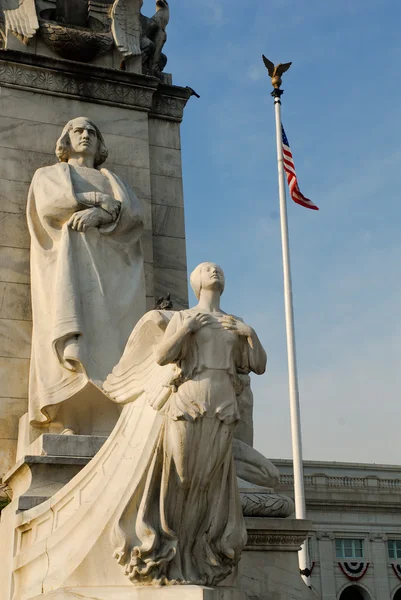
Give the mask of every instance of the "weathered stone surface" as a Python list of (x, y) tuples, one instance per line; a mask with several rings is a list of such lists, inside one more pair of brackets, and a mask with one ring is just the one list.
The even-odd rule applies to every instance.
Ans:
[(154, 296), (147, 296), (146, 299), (146, 303), (147, 311), (153, 310), (155, 307), (155, 300)]
[(30, 290), (30, 286), (26, 284), (10, 283), (0, 281), (0, 319), (32, 320)]
[(182, 177), (181, 154), (179, 150), (157, 146), (150, 146), (150, 152), (151, 172), (156, 175), (162, 175), (170, 177)]
[(188, 307), (188, 292), (187, 275), (186, 271), (182, 271), (174, 269), (162, 269), (154, 268), (154, 281), (155, 297), (166, 296), (169, 292), (174, 305), (174, 309), (179, 310), (184, 309)]
[(8, 212), (0, 212), (0, 246), (6, 246), (20, 248), (29, 248), (30, 244), (30, 239), (26, 221), (25, 215)]
[(26, 359), (0, 357), (0, 397), (11, 398), (28, 398), (28, 393), (29, 359)]
[(148, 116), (146, 112), (136, 111), (118, 107), (112, 107), (113, 119), (108, 118), (109, 109), (105, 110), (104, 106), (91, 102), (86, 102), (84, 108), (80, 100), (58, 97), (56, 101), (51, 95), (3, 87), (0, 96), (0, 115), (4, 117), (10, 117), (14, 119), (32, 121), (36, 123), (51, 124), (60, 128), (71, 119), (80, 114), (86, 114), (97, 123), (102, 132), (116, 136), (120, 135), (144, 140), (148, 140)]
[(32, 325), (30, 321), (24, 321), (5, 319), (0, 319), (0, 357), (21, 358), (30, 358), (31, 337), (32, 329)]
[(29, 185), (27, 182), (12, 181), (5, 179), (0, 179), (0, 211), (8, 212), (10, 213), (25, 214), (26, 206), (26, 201), (28, 193)]
[(145, 273), (146, 295), (149, 296), (154, 296), (154, 269), (153, 264), (147, 263), (145, 263), (144, 266)]
[(172, 237), (160, 236), (154, 236), (153, 241), (154, 263), (155, 268), (166, 269), (176, 269), (185, 271), (186, 267), (186, 248), (185, 239)]
[(145, 263), (153, 263), (154, 258), (153, 245), (153, 238), (152, 229), (147, 229), (149, 230), (145, 230), (142, 236), (142, 245), (144, 253), (144, 259)]
[(68, 435), (42, 434), (31, 444), (27, 450), (27, 454), (31, 455), (61, 457), (61, 456), (84, 457), (94, 457), (108, 438), (104, 436), (84, 435)]
[(0, 397), (0, 438), (2, 441), (0, 445), (1, 448), (4, 439), (16, 440), (18, 436), (18, 424), (19, 418), (27, 411), (27, 399), (23, 398), (6, 398)]
[(154, 236), (164, 236), (185, 239), (185, 231), (184, 212), (183, 208), (174, 207), (162, 205), (158, 205), (152, 204), (152, 211), (153, 233)]
[(29, 250), (20, 248), (9, 247), (0, 247), (0, 281), (4, 282), (23, 283), (28, 284), (30, 280), (29, 269)]
[[(46, 154), (50, 154), (54, 157), (54, 148), (49, 144), (49, 140), (53, 140), (54, 147), (60, 133), (60, 126), (53, 124), (0, 116), (0, 147), (18, 150), (24, 150), (28, 148), (31, 151)], [(104, 138), (108, 147), (114, 163), (124, 165), (148, 169), (149, 163), (148, 141), (145, 139), (129, 137), (125, 135), (117, 135), (113, 133), (107, 133)]]
[(0, 146), (0, 179), (7, 179), (13, 181), (30, 183), (35, 170), (43, 166), (54, 164), (55, 160), (54, 156), (50, 153), (37, 153), (28, 149), (22, 150), (5, 148)]
[(177, 177), (171, 177), (160, 175), (156, 175), (152, 173), (151, 178), (152, 202), (156, 204), (164, 205), (183, 208), (184, 204), (182, 179)]
[(151, 146), (158, 146), (166, 148), (172, 148), (177, 150), (181, 150), (181, 147), (179, 124), (171, 121), (165, 121), (149, 117), (149, 142)]
[(106, 162), (104, 167), (117, 174), (121, 179), (129, 184), (135, 192), (140, 199), (151, 200), (150, 174), (148, 169), (132, 167)]

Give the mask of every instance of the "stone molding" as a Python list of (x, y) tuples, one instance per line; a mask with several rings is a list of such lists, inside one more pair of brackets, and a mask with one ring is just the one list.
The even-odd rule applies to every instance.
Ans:
[(331, 541), (335, 539), (335, 534), (332, 532), (318, 532), (316, 535), (316, 539), (319, 540), (329, 540)]
[(155, 94), (154, 93), (151, 109), (151, 116), (158, 118), (165, 118), (167, 117), (172, 120), (182, 121), (184, 109), (191, 94), (190, 90), (184, 88), (180, 88), (176, 86), (171, 86), (164, 84), (159, 84), (159, 86)]
[[(401, 492), (401, 478), (382, 478), (369, 476), (363, 477), (337, 476), (331, 476), (321, 473), (314, 475), (304, 475), (304, 481), (305, 487), (313, 487), (340, 488), (350, 490), (370, 489), (370, 491)], [(294, 485), (294, 477), (290, 474), (281, 474), (280, 479), (280, 485), (284, 487)]]
[(274, 531), (275, 532), (260, 530), (258, 531), (248, 531), (248, 537), (247, 544), (245, 549), (253, 551), (274, 551), (287, 552), (299, 551), (307, 536), (307, 532), (301, 534), (300, 532)]
[(102, 67), (9, 50), (0, 50), (0, 86), (8, 87), (87, 101), (149, 112), (156, 117), (181, 122), (184, 109), (191, 94), (189, 89), (163, 84), (157, 78)]

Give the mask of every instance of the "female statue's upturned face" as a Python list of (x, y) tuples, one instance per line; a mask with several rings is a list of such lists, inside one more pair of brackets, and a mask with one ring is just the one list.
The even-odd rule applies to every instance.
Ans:
[(224, 274), (221, 268), (217, 265), (213, 263), (205, 263), (202, 268), (201, 275), (201, 289), (216, 290), (222, 290), (224, 286)]
[(78, 155), (95, 156), (98, 149), (98, 143), (97, 132), (89, 122), (85, 119), (78, 118), (73, 121), (72, 127), (69, 132), (70, 143), (71, 147), (71, 156)]

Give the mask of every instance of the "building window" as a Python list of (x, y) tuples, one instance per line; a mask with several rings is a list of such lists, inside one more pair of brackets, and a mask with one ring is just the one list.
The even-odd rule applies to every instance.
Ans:
[(354, 558), (363, 558), (363, 540), (358, 539), (338, 538), (335, 540), (336, 544), (336, 557), (349, 559)]
[(389, 558), (392, 559), (400, 559), (401, 557), (401, 540), (388, 540), (388, 548)]

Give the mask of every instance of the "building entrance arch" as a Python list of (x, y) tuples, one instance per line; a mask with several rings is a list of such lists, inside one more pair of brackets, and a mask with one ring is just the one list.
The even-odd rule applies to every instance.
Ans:
[(401, 588), (399, 588), (396, 592), (393, 597), (393, 600), (401, 600)]
[[(339, 598), (339, 600), (372, 600), (371, 597), (366, 590), (361, 587), (357, 585), (352, 584), (344, 589)], [(394, 598), (394, 600), (401, 600), (401, 595), (398, 599)]]

